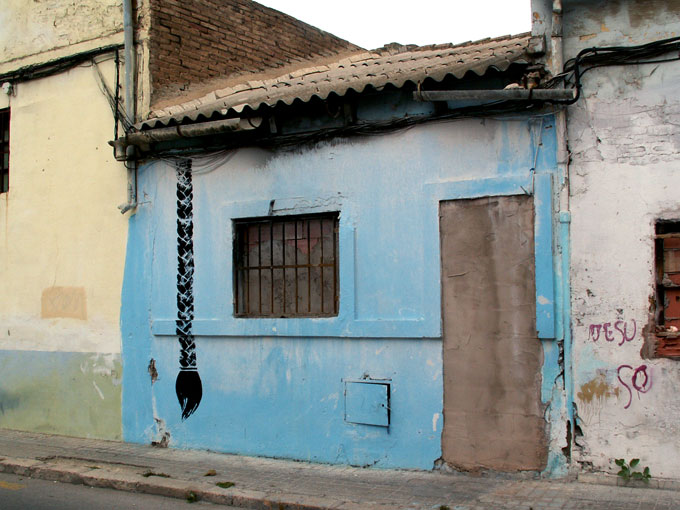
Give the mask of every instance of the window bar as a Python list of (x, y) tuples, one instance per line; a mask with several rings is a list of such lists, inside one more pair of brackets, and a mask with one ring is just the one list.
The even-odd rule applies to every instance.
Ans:
[(311, 251), (310, 228), (311, 220), (306, 220), (307, 228), (307, 245), (308, 250), (307, 255), (308, 283), (307, 281), (308, 293), (308, 313), (311, 313)]
[(235, 266), (234, 275), (234, 288), (236, 289), (234, 297), (234, 303), (235, 315), (239, 314), (241, 310), (240, 308), (241, 304), (239, 296), (242, 289), (238, 282), (241, 274), (241, 270), (240, 267), (242, 263), (241, 235), (238, 228), (235, 226), (234, 240), (233, 245), (235, 252), (235, 259), (233, 262)]
[(283, 309), (282, 315), (286, 315), (286, 266), (285, 261), (286, 241), (285, 237), (286, 231), (286, 222), (282, 222), (282, 268), (283, 276), (282, 274), (283, 286), (283, 296), (282, 311)]
[(261, 243), (261, 223), (258, 223), (258, 304), (259, 308), (258, 310), (258, 314), (262, 315), (262, 284), (261, 286), (262, 278), (262, 271), (261, 250), (262, 252)]
[(298, 223), (295, 219), (295, 251), (294, 249), (295, 257), (295, 310), (297, 315), (299, 312), (299, 307), (298, 303), (299, 299), (298, 290), (298, 232), (297, 234)]
[(333, 245), (333, 258), (334, 262), (333, 273), (333, 281), (334, 303), (334, 313), (338, 314), (338, 309), (339, 291), (337, 288), (337, 283), (338, 273), (339, 267), (337, 261), (337, 240), (339, 225), (339, 221), (337, 224), (334, 220), (332, 229)]
[(245, 248), (244, 250), (246, 255), (244, 273), (245, 273), (246, 287), (245, 291), (246, 299), (246, 314), (250, 314), (250, 310), (249, 279), (250, 275), (249, 244), (249, 227), (247, 226), (243, 229), (245, 233)]
[(324, 258), (323, 241), (324, 243), (323, 228), (324, 220), (320, 218), (319, 222), (320, 228), (320, 242), (321, 256), (320, 263), (321, 281), (320, 279), (321, 285), (321, 314), (325, 313), (324, 312), (324, 268), (325, 270), (324, 262)]
[(274, 316), (274, 263), (273, 256), (274, 252), (273, 247), (274, 243), (273, 230), (273, 226), (274, 222), (272, 220), (270, 223), (270, 283), (271, 291), (270, 289), (271, 301), (270, 314)]

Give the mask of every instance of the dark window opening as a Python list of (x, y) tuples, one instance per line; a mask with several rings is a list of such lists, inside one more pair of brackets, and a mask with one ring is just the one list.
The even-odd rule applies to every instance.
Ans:
[(661, 221), (656, 223), (655, 250), (656, 304), (655, 318), (657, 339), (656, 355), (666, 357), (680, 357), (680, 221)]
[(321, 317), (338, 315), (339, 302), (338, 265), (338, 213), (234, 220), (234, 308), (236, 317)]
[(2, 109), (0, 112), (0, 193), (4, 193), (8, 191), (9, 187), (9, 156), (10, 148), (9, 144), (10, 126), (10, 109)]

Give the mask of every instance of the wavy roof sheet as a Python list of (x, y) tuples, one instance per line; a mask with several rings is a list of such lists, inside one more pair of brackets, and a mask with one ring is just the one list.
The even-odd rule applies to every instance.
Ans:
[(315, 97), (325, 99), (332, 93), (342, 96), (350, 90), (361, 92), (369, 86), (379, 90), (388, 84), (400, 88), (407, 82), (418, 83), (427, 78), (439, 81), (450, 75), (460, 79), (468, 72), (473, 72), (480, 76), (486, 73), (490, 67), (504, 72), (512, 63), (527, 63), (526, 50), (530, 34), (519, 34), (458, 45), (406, 46), (389, 45), (378, 50), (359, 53), (327, 65), (304, 68), (269, 80), (259, 81), (247, 81), (227, 88), (216, 90), (201, 98), (152, 112), (149, 119), (137, 127), (145, 129), (203, 121), (222, 117), (231, 113), (239, 114), (246, 109), (256, 110), (263, 105), (274, 106), (280, 103), (291, 104), (297, 100), (306, 102)]

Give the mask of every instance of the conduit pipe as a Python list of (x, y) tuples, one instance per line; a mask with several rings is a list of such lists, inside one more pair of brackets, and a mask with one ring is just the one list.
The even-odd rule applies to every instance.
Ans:
[(413, 98), (417, 101), (463, 101), (467, 100), (480, 101), (521, 100), (567, 100), (575, 98), (575, 89), (499, 89), (495, 90), (460, 90), (438, 91), (417, 91), (413, 92)]
[[(123, 0), (124, 32), (124, 48), (125, 70), (124, 74), (125, 100), (125, 109), (126, 115), (130, 123), (133, 124), (136, 116), (135, 107), (136, 93), (135, 81), (136, 63), (136, 58), (134, 43), (134, 32), (132, 0)], [(120, 205), (119, 208), (123, 214), (137, 206), (137, 165), (132, 152), (125, 156), (127, 172), (127, 203)], [(134, 146), (127, 146), (126, 151), (130, 149), (134, 152)], [(114, 154), (119, 161), (119, 159), (114, 146)]]
[(147, 151), (151, 143), (160, 142), (167, 142), (185, 138), (191, 138), (240, 131), (248, 131), (258, 128), (262, 123), (262, 117), (245, 119), (235, 118), (185, 125), (180, 125), (130, 133), (123, 137), (108, 143), (114, 147), (114, 155), (118, 161), (127, 161), (131, 152), (135, 153), (135, 147), (139, 148), (141, 152)]
[[(573, 342), (571, 327), (570, 224), (571, 220), (570, 203), (568, 132), (567, 127), (568, 110), (562, 107), (555, 112), (558, 180), (557, 201), (559, 206), (561, 273), (562, 334), (564, 350), (564, 376), (566, 407), (566, 412), (571, 428), (571, 436), (566, 439), (570, 442), (567, 446), (570, 453), (574, 443), (576, 427), (574, 412)], [(550, 70), (554, 77), (561, 73), (564, 67), (563, 26), (563, 8), (561, 0), (552, 0), (552, 18), (550, 38)]]

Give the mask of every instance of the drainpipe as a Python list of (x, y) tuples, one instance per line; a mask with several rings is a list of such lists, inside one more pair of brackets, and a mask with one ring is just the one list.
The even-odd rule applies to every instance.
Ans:
[[(570, 225), (571, 219), (569, 189), (569, 161), (567, 119), (567, 108), (560, 108), (555, 114), (557, 145), (557, 188), (559, 208), (560, 257), (562, 316), (562, 332), (564, 351), (564, 374), (566, 409), (567, 416), (571, 429), (571, 444), (567, 445), (570, 451), (573, 444), (575, 431), (574, 411), (573, 358), (571, 320), (570, 253)], [(554, 76), (562, 72), (564, 65), (562, 0), (552, 0), (552, 25), (550, 39), (550, 70)]]
[[(125, 70), (124, 84), (125, 90), (125, 110), (128, 120), (133, 124), (136, 118), (135, 105), (136, 94), (135, 93), (135, 79), (136, 63), (134, 41), (134, 32), (132, 0), (123, 0), (124, 32), (124, 48)], [(128, 146), (127, 149), (130, 152), (128, 161), (125, 163), (127, 170), (127, 203), (120, 205), (119, 208), (122, 214), (137, 207), (137, 164), (134, 157), (134, 146)]]
[(114, 149), (114, 155), (117, 161), (129, 161), (129, 157), (148, 151), (151, 144), (159, 142), (168, 142), (183, 139), (223, 134), (230, 132), (243, 132), (257, 129), (262, 123), (262, 117), (252, 118), (233, 118), (187, 125), (181, 125), (134, 132), (109, 142)]
[(535, 89), (507, 89), (485, 90), (459, 90), (437, 91), (417, 91), (413, 92), (413, 99), (417, 101), (478, 101), (482, 102), (504, 100), (524, 100), (528, 101), (532, 100), (570, 100), (575, 98), (575, 90), (571, 89)]

